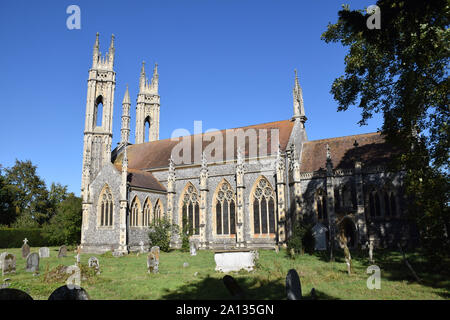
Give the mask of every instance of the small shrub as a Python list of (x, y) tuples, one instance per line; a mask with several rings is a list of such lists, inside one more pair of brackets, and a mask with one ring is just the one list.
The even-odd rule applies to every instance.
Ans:
[(312, 230), (312, 226), (304, 223), (300, 221), (295, 224), (293, 230), (292, 236), (290, 238), (287, 242), (287, 249), (288, 253), (293, 260), (296, 254), (302, 254), (305, 252), (309, 254), (313, 254), (315, 246), (315, 239)]
[(167, 218), (163, 217), (162, 219), (158, 219), (152, 222), (150, 226), (149, 239), (151, 246), (159, 246), (161, 251), (167, 252), (170, 250), (170, 246), (171, 234), (178, 231), (178, 227), (170, 222)]
[(183, 218), (183, 222), (181, 230), (182, 243), (181, 250), (183, 252), (188, 252), (190, 249), (190, 244), (189, 240), (191, 235), (192, 235), (193, 231), (190, 226), (186, 218)]

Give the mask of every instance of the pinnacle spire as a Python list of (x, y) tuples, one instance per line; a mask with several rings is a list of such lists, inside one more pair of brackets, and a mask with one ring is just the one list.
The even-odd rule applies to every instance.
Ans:
[(145, 75), (145, 61), (142, 61), (141, 73), (141, 77), (143, 75)]
[(97, 49), (98, 51), (99, 45), (99, 32), (97, 32), (96, 35), (96, 40), (94, 45), (94, 49)]
[(114, 34), (112, 34), (111, 39), (110, 45), (110, 49), (114, 49), (114, 41), (115, 37)]
[(158, 65), (159, 64), (155, 63), (154, 72), (153, 71), (153, 76), (157, 76), (158, 74)]
[(303, 95), (301, 86), (299, 85), (297, 69), (294, 70), (295, 74), (295, 79), (293, 93), (293, 100), (294, 114), (293, 119), (299, 118), (303, 125), (304, 125), (304, 123), (307, 119), (305, 115), (303, 100)]
[(128, 87), (128, 83), (126, 87), (126, 92), (125, 92), (122, 104), (131, 104), (130, 99), (129, 91)]

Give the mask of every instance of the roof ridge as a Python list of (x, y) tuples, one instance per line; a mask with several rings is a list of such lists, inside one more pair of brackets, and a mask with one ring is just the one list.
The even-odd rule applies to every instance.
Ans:
[(194, 137), (199, 135), (208, 134), (212, 134), (218, 132), (226, 131), (229, 130), (242, 129), (257, 126), (272, 124), (284, 122), (291, 122), (291, 120), (289, 119), (284, 119), (286, 120), (281, 120), (268, 122), (249, 125), (239, 127), (222, 129), (214, 130), (215, 131), (204, 132), (182, 136), (175, 137), (152, 141), (146, 142), (139, 144), (134, 144), (129, 146), (131, 146), (142, 145), (152, 143), (154, 143), (158, 141), (162, 142), (163, 141), (176, 141), (171, 139), (176, 139), (188, 137)]
[(310, 140), (305, 142), (305, 143), (314, 142), (324, 141), (329, 140), (333, 140), (342, 139), (350, 137), (364, 136), (381, 135), (381, 132), (379, 131), (375, 132), (363, 133), (361, 134), (349, 135), (338, 137), (326, 138), (314, 140)]

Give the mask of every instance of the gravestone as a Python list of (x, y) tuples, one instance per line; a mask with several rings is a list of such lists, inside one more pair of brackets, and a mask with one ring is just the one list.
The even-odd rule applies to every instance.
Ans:
[(327, 228), (323, 225), (321, 223), (317, 223), (312, 229), (313, 235), (315, 239), (315, 250), (325, 250), (327, 249), (326, 236)]
[(18, 289), (10, 288), (2, 288), (4, 289), (0, 289), (0, 301), (11, 300), (33, 300), (33, 299), (30, 295), (23, 291)]
[(311, 299), (312, 300), (318, 300), (315, 288), (312, 288), (310, 293)]
[(38, 272), (39, 270), (39, 255), (36, 253), (30, 253), (27, 258), (26, 263), (26, 271), (29, 272)]
[(65, 257), (67, 256), (67, 247), (64, 245), (62, 245), (59, 249), (58, 254), (58, 258)]
[(277, 244), (275, 247), (275, 251), (278, 255), (279, 251), (279, 247)]
[(39, 250), (39, 257), (42, 258), (49, 258), (50, 256), (50, 249), (47, 247), (41, 247)]
[(86, 291), (82, 288), (81, 287), (77, 288), (77, 287), (70, 288), (66, 285), (65, 285), (58, 288), (49, 296), (48, 300), (89, 300), (89, 296)]
[(241, 249), (237, 250), (219, 250), (215, 251), (214, 257), (216, 264), (215, 270), (221, 272), (239, 271), (239, 270), (243, 269), (248, 271), (252, 271), (259, 256), (258, 251), (254, 251), (247, 249)]
[(185, 268), (189, 267), (189, 263), (185, 262), (183, 264), (184, 269)]
[(158, 273), (159, 263), (154, 253), (150, 252), (148, 255), (147, 261), (147, 265), (148, 273)]
[(158, 246), (154, 246), (152, 247), (150, 252), (154, 254), (159, 264), (160, 247)]
[(301, 284), (298, 274), (295, 269), (290, 269), (287, 274), (286, 279), (286, 288), (287, 300), (300, 300), (302, 299), (302, 295)]
[(231, 276), (229, 275), (227, 275), (223, 277), (223, 280), (224, 284), (232, 296), (236, 299), (244, 299), (245, 297), (244, 291), (242, 289), (238, 284), (235, 279)]
[(4, 252), (0, 254), (0, 271), (2, 268), (3, 264), (3, 260), (4, 258), (7, 254), (7, 252)]
[(88, 261), (88, 264), (89, 268), (93, 268), (96, 272), (96, 274), (100, 274), (99, 261), (96, 257), (90, 257)]
[(27, 243), (28, 241), (26, 237), (23, 241), (24, 243), (21, 248), (22, 250), (22, 257), (25, 258), (30, 254), (30, 247)]
[(3, 256), (2, 263), (2, 276), (6, 274), (15, 273), (16, 271), (16, 259), (15, 255), (7, 253)]
[(138, 252), (143, 253), (145, 252), (144, 242), (142, 241), (139, 242), (140, 250), (139, 248), (140, 251)]
[(196, 256), (197, 252), (197, 250), (195, 242), (191, 242), (190, 245), (190, 255), (192, 256)]

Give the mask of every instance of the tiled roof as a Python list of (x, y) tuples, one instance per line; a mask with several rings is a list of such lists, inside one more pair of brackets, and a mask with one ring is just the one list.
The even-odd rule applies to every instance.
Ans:
[[(271, 129), (279, 129), (279, 138), (281, 150), (285, 150), (291, 134), (295, 122), (288, 120), (267, 123), (232, 129), (228, 129), (183, 137), (191, 140), (191, 164), (200, 163), (201, 159), (201, 152), (194, 160), (194, 147), (201, 139), (202, 147), (202, 151), (211, 143), (216, 141), (209, 138), (221, 133), (223, 141), (223, 156), (224, 160), (231, 160), (237, 158), (237, 145), (236, 140), (231, 155), (227, 154), (226, 149), (227, 132), (229, 135), (234, 130), (241, 129), (245, 132), (250, 129), (254, 129), (257, 134), (260, 129), (267, 129), (267, 155), (276, 154), (277, 150), (271, 150)], [(131, 145), (127, 147), (128, 167), (134, 169), (147, 169), (168, 167), (172, 150), (179, 142), (178, 140), (164, 139), (135, 145)], [(249, 157), (249, 142), (246, 138), (245, 145), (245, 157)], [(114, 165), (121, 165), (123, 157), (123, 152), (115, 160)]]
[[(387, 164), (394, 153), (398, 152), (395, 148), (387, 143), (379, 132), (364, 134), (310, 141), (306, 142), (303, 146), (301, 161), (301, 172), (310, 172), (317, 171), (321, 169), (326, 169), (326, 146), (329, 145), (332, 163), (334, 169), (349, 169), (354, 168), (355, 161), (359, 158), (362, 162), (364, 166), (374, 166)], [(356, 140), (358, 147), (354, 146)]]
[[(140, 170), (132, 169), (128, 168), (127, 173), (128, 171), (127, 180), (130, 186), (137, 187), (154, 190), (159, 191), (166, 192), (166, 188), (154, 177), (152, 173)], [(121, 165), (116, 164), (115, 167), (120, 173), (121, 169)]]

